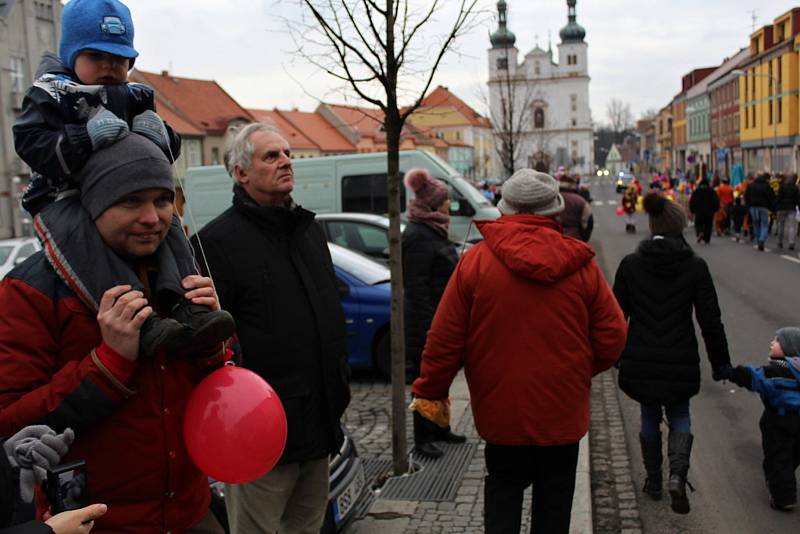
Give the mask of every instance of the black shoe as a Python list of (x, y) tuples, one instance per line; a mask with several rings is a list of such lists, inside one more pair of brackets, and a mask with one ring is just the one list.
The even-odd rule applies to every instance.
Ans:
[(662, 468), (663, 460), (661, 434), (660, 431), (655, 439), (646, 439), (640, 434), (640, 442), (643, 460), (645, 466), (646, 478), (643, 489), (643, 492), (655, 501), (661, 500), (663, 494), (663, 490), (662, 486), (663, 482)]
[(176, 350), (183, 344), (186, 334), (186, 327), (179, 322), (171, 318), (162, 318), (153, 313), (145, 321), (140, 330), (139, 353), (144, 357), (150, 358), (157, 352), (162, 349), (170, 350)]
[(765, 247), (764, 242), (758, 242), (758, 250), (760, 251), (764, 251), (765, 249)]
[(688, 514), (690, 511), (690, 507), (686, 491), (686, 487), (687, 481), (681, 476), (676, 474), (670, 476), (669, 483), (668, 483), (671, 500), (671, 508), (675, 513), (682, 514)]
[(794, 510), (796, 503), (777, 504), (773, 498), (770, 498), (770, 507), (776, 510), (784, 512), (790, 512)]
[(779, 249), (783, 249), (783, 244), (779, 242), (777, 245)]
[(795, 245), (793, 244), (791, 244), (788, 246), (788, 250), (793, 251), (795, 250)]
[(414, 449), (415, 452), (424, 457), (432, 459), (438, 459), (444, 455), (444, 451), (431, 442), (427, 442), (425, 443), (421, 443), (415, 444)]
[(687, 476), (690, 465), (690, 457), (693, 440), (692, 434), (685, 432), (670, 432), (668, 439), (668, 453), (670, 469), (670, 474), (668, 484), (668, 488), (671, 499), (671, 507), (674, 512), (680, 514), (689, 514), (690, 507), (686, 491), (686, 486), (693, 490), (692, 486), (687, 482)]
[(442, 428), (436, 431), (435, 436), (437, 441), (441, 441), (449, 443), (466, 443), (466, 436), (464, 435), (456, 434), (452, 432), (449, 426), (448, 427)]
[(235, 323), (232, 316), (225, 310), (212, 311), (206, 306), (197, 305), (186, 301), (177, 305), (172, 311), (172, 318), (186, 326), (187, 334), (183, 349), (188, 352), (201, 351), (209, 348), (216, 344), (220, 344), (230, 338), (235, 332)]

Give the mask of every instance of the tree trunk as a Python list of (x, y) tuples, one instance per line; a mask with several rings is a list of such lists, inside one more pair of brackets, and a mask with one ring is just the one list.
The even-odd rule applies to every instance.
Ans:
[(387, 145), (388, 207), (390, 222), (389, 235), (391, 290), (391, 319), (390, 323), (392, 394), (392, 444), (394, 473), (398, 476), (408, 472), (406, 421), (405, 373), (404, 306), (401, 235), (400, 228), (401, 197), (400, 193), (399, 150), (401, 129), (403, 125), (398, 107), (397, 86), (399, 65), (395, 52), (394, 15), (394, 1), (387, 0), (386, 5), (387, 18), (386, 23), (386, 101), (385, 128)]

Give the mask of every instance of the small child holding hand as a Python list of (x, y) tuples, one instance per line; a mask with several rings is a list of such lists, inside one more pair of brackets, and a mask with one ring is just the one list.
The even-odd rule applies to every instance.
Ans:
[(738, 366), (732, 370), (731, 381), (760, 395), (765, 408), (760, 421), (764, 459), (763, 466), (771, 498), (770, 503), (772, 508), (782, 511), (790, 511), (794, 509), (797, 500), (795, 472), (800, 463), (800, 327), (785, 327), (778, 330), (770, 345), (768, 365), (756, 368), (749, 366)]

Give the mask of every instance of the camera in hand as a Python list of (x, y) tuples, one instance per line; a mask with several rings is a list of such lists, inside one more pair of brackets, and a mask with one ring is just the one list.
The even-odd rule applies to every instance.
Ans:
[(47, 470), (46, 491), (53, 515), (66, 511), (82, 508), (89, 504), (87, 478), (84, 460), (57, 466)]

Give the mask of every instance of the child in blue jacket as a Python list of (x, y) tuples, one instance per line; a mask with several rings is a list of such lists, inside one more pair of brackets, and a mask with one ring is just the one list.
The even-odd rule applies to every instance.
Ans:
[(800, 464), (800, 327), (786, 327), (778, 330), (770, 345), (768, 364), (762, 367), (738, 366), (732, 370), (731, 380), (738, 385), (760, 394), (765, 409), (760, 420), (764, 458), (763, 466), (771, 498), (769, 503), (775, 510), (790, 511), (794, 509), (797, 500), (795, 472)]
[[(62, 11), (59, 56), (45, 53), (33, 86), (26, 92), (22, 112), (13, 127), (16, 152), (34, 171), (22, 201), (23, 207), (35, 216), (34, 225), (43, 243), (46, 255), (55, 270), (90, 309), (96, 312), (104, 292), (114, 286), (127, 284), (137, 291), (143, 288), (142, 282), (126, 261), (105, 245), (93, 222), (101, 213), (81, 204), (79, 173), (93, 153), (115, 143), (131, 133), (146, 137), (160, 148), (172, 163), (180, 154), (180, 138), (155, 112), (155, 97), (152, 89), (144, 84), (128, 83), (128, 72), (139, 53), (133, 48), (134, 28), (129, 9), (118, 0), (70, 0)], [(232, 335), (235, 327), (232, 317), (225, 310), (214, 311), (184, 299), (183, 278), (198, 272), (179, 219), (174, 215), (167, 236), (156, 254), (160, 273), (152, 290), (152, 304), (158, 309), (169, 311), (169, 318), (152, 314), (141, 327), (140, 352), (147, 357), (162, 349), (195, 352), (209, 349)]]

